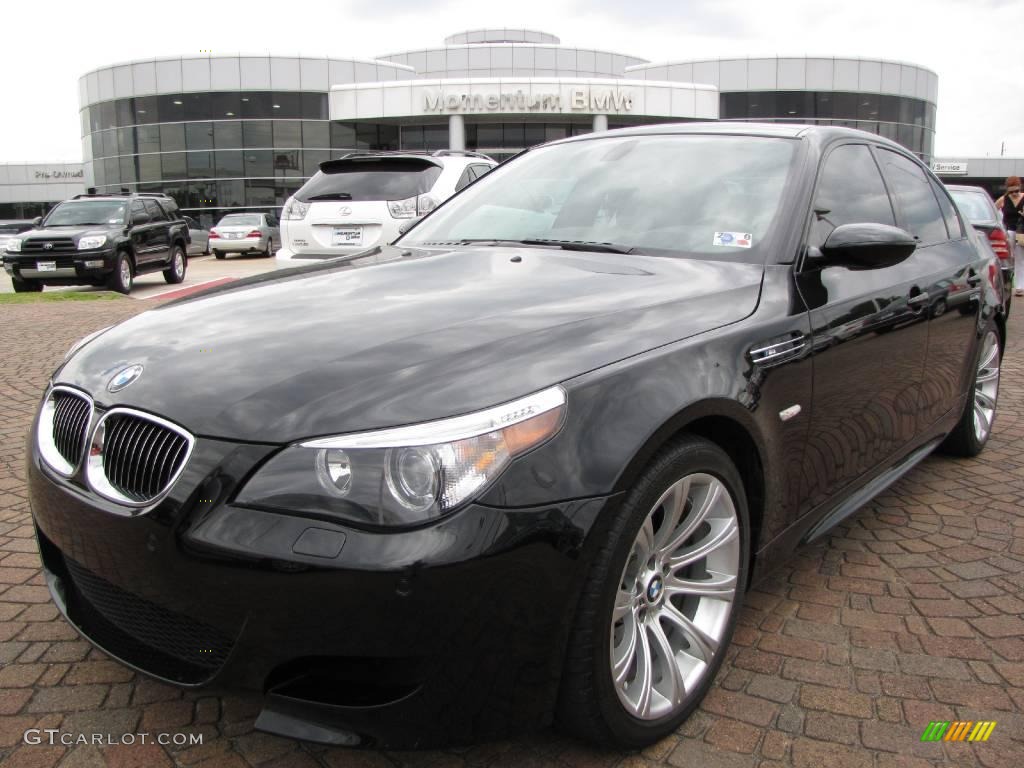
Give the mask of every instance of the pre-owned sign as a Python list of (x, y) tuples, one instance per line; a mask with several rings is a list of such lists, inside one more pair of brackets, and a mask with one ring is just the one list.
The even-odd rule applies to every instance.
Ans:
[(35, 171), (35, 179), (72, 179), (84, 177), (84, 170), (80, 169), (78, 170), (65, 170), (43, 171)]

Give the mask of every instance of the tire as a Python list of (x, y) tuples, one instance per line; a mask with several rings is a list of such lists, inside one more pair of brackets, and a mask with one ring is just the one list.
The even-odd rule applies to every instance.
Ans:
[(165, 280), (168, 284), (180, 284), (184, 279), (187, 266), (187, 258), (181, 246), (172, 246), (171, 259), (170, 267), (162, 272)]
[(273, 243), (272, 239), (268, 237), (267, 243), (266, 247), (264, 251), (261, 255), (265, 258), (272, 258), (274, 254), (273, 251)]
[(35, 280), (28, 280), (13, 278), (12, 280), (13, 288), (16, 293), (24, 293), (41, 292), (43, 289), (43, 284)]
[(130, 294), (134, 276), (132, 265), (129, 256), (123, 251), (117, 254), (113, 270), (107, 278), (106, 283), (108, 289), (127, 295)]
[[(742, 603), (749, 561), (749, 517), (741, 477), (727, 455), (717, 445), (696, 436), (684, 436), (663, 450), (649, 465), (611, 520), (583, 587), (567, 649), (556, 719), (560, 728), (599, 747), (634, 749), (649, 745), (672, 733), (700, 705), (724, 659)], [(663, 557), (678, 558), (704, 550), (704, 555), (677, 567), (661, 567)], [(674, 524), (668, 525), (672, 499), (681, 499), (684, 505)], [(649, 670), (645, 686), (642, 668)]]
[(214, 250), (213, 252), (216, 259), (220, 260), (224, 259), (226, 254), (225, 253), (220, 251)]
[(981, 453), (990, 437), (995, 416), (998, 394), (1001, 357), (1002, 353), (999, 334), (995, 324), (990, 322), (982, 335), (978, 344), (973, 366), (974, 374), (961, 418), (939, 448), (942, 452), (953, 456), (972, 457)]

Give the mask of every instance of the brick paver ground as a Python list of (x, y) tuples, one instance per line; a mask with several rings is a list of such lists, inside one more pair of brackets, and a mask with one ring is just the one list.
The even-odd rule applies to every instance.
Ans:
[[(93, 649), (57, 616), (41, 577), (29, 516), (22, 463), (25, 434), (47, 376), (76, 337), (146, 309), (149, 302), (124, 301), (0, 306), (4, 343), (0, 357), (0, 755), (4, 766), (275, 766), (615, 766), (780, 766), (844, 768), (945, 765), (1024, 766), (1024, 304), (1011, 321), (1011, 345), (1005, 357), (997, 426), (985, 454), (976, 461), (931, 458), (821, 542), (804, 548), (751, 592), (728, 660), (702, 708), (673, 736), (640, 754), (598, 753), (548, 731), (517, 740), (438, 752), (408, 753), (327, 749), (254, 732), (258, 698), (209, 691), (184, 693), (137, 676)], [(24, 745), (21, 737), (26, 728), (59, 728), (66, 733), (202, 732), (205, 744), (184, 750), (146, 746), (64, 747)], [(918, 738), (928, 721), (937, 720), (997, 720), (992, 737), (984, 744), (922, 744)]]

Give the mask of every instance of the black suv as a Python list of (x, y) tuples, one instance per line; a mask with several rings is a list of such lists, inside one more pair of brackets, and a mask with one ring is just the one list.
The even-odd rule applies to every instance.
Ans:
[(131, 194), (79, 195), (54, 207), (34, 231), (7, 241), (3, 266), (11, 276), (15, 292), (41, 291), (44, 285), (105, 285), (112, 290), (129, 294), (135, 275), (162, 270), (167, 283), (182, 283), (187, 265), (186, 249), (190, 239), (187, 225), (173, 200), (163, 194)]

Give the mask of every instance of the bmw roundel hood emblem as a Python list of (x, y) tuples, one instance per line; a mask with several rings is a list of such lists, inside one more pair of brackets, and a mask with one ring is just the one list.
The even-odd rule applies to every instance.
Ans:
[(127, 387), (136, 381), (141, 375), (143, 371), (143, 366), (139, 364), (135, 364), (121, 370), (110, 379), (107, 388), (109, 392), (114, 393), (119, 391)]

